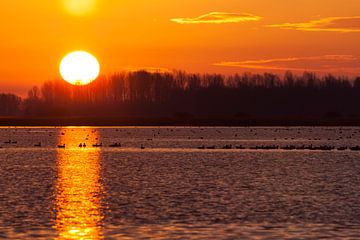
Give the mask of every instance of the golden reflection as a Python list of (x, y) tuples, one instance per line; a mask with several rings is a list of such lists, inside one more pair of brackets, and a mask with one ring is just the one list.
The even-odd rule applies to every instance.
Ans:
[[(59, 144), (66, 144), (66, 149), (58, 149), (58, 161), (57, 165), (58, 171), (58, 178), (56, 188), (56, 229), (58, 233), (58, 239), (102, 239), (101, 223), (103, 217), (101, 211), (101, 201), (100, 197), (102, 189), (100, 181), (100, 148), (92, 148), (92, 144), (97, 142), (98, 136), (96, 130), (83, 128), (61, 129), (59, 136)], [(80, 143), (86, 143), (86, 147), (79, 148)]]

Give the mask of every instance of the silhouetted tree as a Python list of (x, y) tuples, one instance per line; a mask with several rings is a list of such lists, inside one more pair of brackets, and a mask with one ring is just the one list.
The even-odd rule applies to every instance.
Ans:
[(13, 94), (0, 94), (0, 115), (3, 116), (7, 116), (16, 115), (20, 113), (20, 110), (21, 98)]
[[(74, 115), (97, 116), (123, 115), (130, 116), (178, 116), (180, 112), (182, 116), (216, 116), (221, 117), (240, 116), (324, 116), (328, 113), (337, 113), (342, 116), (355, 115), (360, 115), (360, 109), (356, 106), (360, 99), (360, 78), (351, 79), (329, 75), (320, 77), (313, 73), (306, 72), (299, 76), (287, 71), (282, 77), (271, 73), (259, 74), (246, 73), (227, 76), (216, 74), (189, 74), (182, 71), (166, 72), (156, 72), (138, 71), (136, 72), (121, 72), (108, 77), (102, 77), (87, 86), (73, 86), (62, 81), (57, 80), (45, 82), (40, 88), (35, 87), (30, 90), (27, 97), (22, 103), (23, 113), (29, 115), (70, 116)], [(1, 114), (11, 114), (18, 111), (21, 100), (13, 97), (12, 103), (6, 105), (10, 108), (3, 109)]]

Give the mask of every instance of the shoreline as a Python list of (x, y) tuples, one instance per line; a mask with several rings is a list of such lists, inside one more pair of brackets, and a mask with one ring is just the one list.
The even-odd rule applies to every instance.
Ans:
[(195, 126), (210, 127), (270, 127), (283, 126), (287, 127), (306, 126), (308, 127), (313, 126), (329, 126), (338, 127), (343, 126), (352, 127), (360, 127), (360, 118), (347, 118), (331, 119), (309, 118), (248, 118), (244, 119), (232, 118), (193, 118), (189, 119), (169, 117), (116, 117), (44, 117), (0, 117), (0, 126), (53, 126), (93, 126), (97, 127), (104, 126), (149, 126), (147, 127), (166, 126), (173, 127), (180, 126), (197, 127)]

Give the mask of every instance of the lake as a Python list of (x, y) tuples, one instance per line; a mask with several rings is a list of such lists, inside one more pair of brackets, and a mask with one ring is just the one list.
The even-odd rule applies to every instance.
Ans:
[(115, 127), (111, 128), (69, 127), (25, 128), (6, 127), (0, 129), (0, 209), (0, 238), (7, 239), (251, 239), (283, 239), (306, 238), (353, 239), (360, 238), (360, 153), (356, 147), (360, 145), (360, 128), (350, 127), (263, 127), (224, 128), (186, 127)]

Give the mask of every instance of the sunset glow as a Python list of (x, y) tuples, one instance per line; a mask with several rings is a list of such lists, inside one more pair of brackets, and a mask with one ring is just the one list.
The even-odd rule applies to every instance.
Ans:
[[(251, 72), (259, 73), (270, 72), (282, 75), (287, 70), (294, 70), (298, 75), (305, 71), (321, 70), (318, 74), (329, 73), (339, 76), (356, 76), (360, 74), (358, 66), (360, 62), (360, 19), (359, 14), (360, 2), (352, 0), (304, 0), (295, 2), (282, 0), (277, 1), (255, 0), (234, 1), (226, 0), (202, 1), (178, 0), (169, 1), (157, 0), (120, 1), (116, 0), (57, 0), (55, 5), (53, 1), (37, 0), (19, 1), (5, 0), (0, 2), (0, 26), (4, 33), (0, 46), (0, 87), (6, 92), (14, 92), (25, 96), (29, 88), (35, 85), (40, 86), (43, 82), (54, 79), (63, 79), (59, 72), (59, 59), (74, 49), (88, 49), (101, 59), (101, 73), (105, 76), (130, 69), (158, 69), (181, 70), (192, 73), (217, 73), (226, 75), (238, 73)], [(351, 61), (331, 60), (331, 65), (323, 64), (324, 56), (351, 56)], [(271, 61), (279, 59), (301, 59), (289, 61)], [(259, 64), (262, 60), (268, 60), (272, 63)]]
[(0, 0), (0, 148), (0, 236), (4, 239), (100, 240), (105, 239), (309, 239), (350, 239), (360, 236), (360, 177), (360, 107), (360, 0), (59, 0)]

